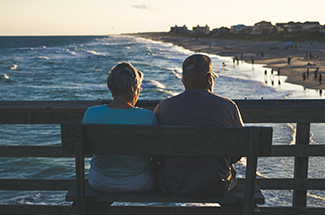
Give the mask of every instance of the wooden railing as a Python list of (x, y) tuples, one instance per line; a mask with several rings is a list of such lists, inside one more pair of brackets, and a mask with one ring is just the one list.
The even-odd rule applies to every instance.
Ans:
[[(325, 100), (235, 100), (242, 114), (243, 119), (245, 123), (292, 123), (296, 124), (296, 145), (272, 145), (272, 157), (295, 157), (294, 178), (261, 178), (256, 180), (261, 189), (282, 190), (293, 190), (293, 198), (292, 207), (261, 207), (262, 214), (271, 214), (275, 213), (290, 214), (324, 214), (325, 208), (318, 208), (306, 207), (307, 197), (307, 190), (325, 190), (325, 178), (308, 178), (308, 163), (309, 157), (325, 156), (325, 145), (309, 145), (310, 127), (311, 123), (325, 123)], [(0, 124), (57, 124), (81, 122), (84, 113), (87, 107), (106, 103), (109, 101), (0, 101)], [(0, 190), (67, 190), (74, 181), (70, 179), (0, 179)], [(60, 145), (44, 146), (14, 146), (2, 145), (6, 142), (1, 139), (0, 153), (0, 157), (74, 157), (74, 154), (63, 152)], [(47, 214), (69, 214), (68, 206), (42, 206), (0, 205), (0, 214), (13, 214), (21, 210), (27, 213), (43, 214), (47, 207), (49, 210)], [(159, 101), (152, 101), (148, 100), (138, 102), (137, 106), (153, 110)], [(243, 183), (243, 178), (238, 183)]]

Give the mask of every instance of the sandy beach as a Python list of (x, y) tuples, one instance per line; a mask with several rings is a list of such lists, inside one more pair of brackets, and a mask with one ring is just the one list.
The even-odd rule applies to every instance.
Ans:
[[(325, 89), (324, 79), (325, 72), (325, 44), (317, 42), (302, 42), (294, 43), (292, 48), (284, 48), (287, 46), (281, 41), (254, 42), (246, 41), (238, 41), (214, 39), (193, 38), (179, 37), (156, 36), (141, 34), (136, 36), (138, 36), (153, 40), (172, 43), (178, 45), (195, 52), (201, 52), (226, 56), (241, 58), (248, 63), (252, 63), (252, 57), (255, 64), (265, 64), (265, 67), (274, 70), (275, 75), (280, 68), (280, 75), (287, 76), (287, 82), (304, 86), (305, 88), (314, 89)], [(314, 79), (314, 71), (318, 68), (323, 77), (323, 79), (320, 84), (319, 79)], [(303, 79), (303, 75), (307, 70), (309, 67), (309, 78), (306, 77), (305, 82)], [(289, 65), (288, 63), (288, 58), (291, 58)], [(264, 57), (260, 54), (264, 52)]]

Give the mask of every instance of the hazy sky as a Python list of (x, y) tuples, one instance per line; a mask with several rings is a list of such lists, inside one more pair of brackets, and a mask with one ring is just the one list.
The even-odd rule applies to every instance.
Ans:
[(319, 21), (321, 25), (325, 25), (324, 0), (310, 0), (306, 1), (288, 0), (202, 0), (198, 1), (188, 0), (84, 0), (0, 0), (0, 35), (101, 35), (140, 32), (157, 31), (170, 31), (170, 26), (179, 25), (186, 25), (190, 30), (194, 26), (198, 25), (202, 26), (208, 24), (211, 29), (223, 26), (229, 27), (237, 24), (254, 25), (254, 23), (264, 20), (271, 21), (273, 25), (278, 22), (298, 21), (302, 22), (309, 21)]

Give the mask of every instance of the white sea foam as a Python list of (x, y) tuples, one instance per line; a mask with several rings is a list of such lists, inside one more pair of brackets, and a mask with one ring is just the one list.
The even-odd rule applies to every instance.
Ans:
[(11, 66), (10, 65), (10, 70), (16, 70), (18, 67), (19, 66), (15, 64)]
[(153, 80), (143, 80), (142, 85), (140, 85), (144, 88), (160, 88), (165, 89), (166, 87), (165, 85), (157, 81)]
[(178, 79), (181, 79), (182, 77), (182, 69), (180, 68), (167, 68), (167, 70), (172, 72)]
[(44, 56), (39, 56), (36, 58), (43, 59), (49, 60), (51, 58)]
[(0, 76), (1, 79), (7, 79), (8, 81), (9, 77), (7, 74), (2, 74), (4, 75)]

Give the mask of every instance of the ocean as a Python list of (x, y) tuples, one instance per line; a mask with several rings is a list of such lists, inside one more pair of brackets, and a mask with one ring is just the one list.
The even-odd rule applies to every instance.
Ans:
[[(52, 36), (0, 37), (0, 101), (20, 101), (24, 100), (33, 101), (58, 100), (62, 101), (93, 100), (104, 100), (112, 98), (106, 85), (106, 79), (109, 70), (120, 61), (128, 61), (144, 73), (143, 90), (140, 95), (140, 100), (160, 100), (183, 92), (184, 88), (181, 82), (181, 67), (183, 60), (193, 52), (171, 44), (158, 42), (136, 37), (116, 35), (117, 36)], [(208, 54), (213, 62), (213, 70), (221, 76), (215, 81), (214, 92), (232, 99), (324, 99), (317, 90), (309, 90), (297, 85), (290, 84), (285, 82), (286, 77), (271, 76), (270, 69), (266, 69), (268, 73), (266, 80), (264, 74), (265, 68), (261, 65), (253, 65), (240, 61), (234, 65), (231, 58)], [(74, 158), (0, 158), (0, 178), (23, 178), (28, 179), (43, 178), (54, 179), (63, 178), (74, 179)], [(0, 145), (48, 145), (61, 143), (59, 125), (0, 125)], [(15, 191), (0, 191), (0, 204), (70, 204), (64, 201), (65, 192)], [(259, 158), (258, 177), (293, 177), (293, 158), (276, 157), (278, 158)], [(274, 137), (273, 144), (289, 145), (295, 142), (295, 124), (264, 124), (274, 127)], [(275, 191), (265, 190), (266, 206), (291, 206), (292, 198), (292, 191)], [(324, 178), (325, 172), (325, 158), (309, 158), (309, 178)], [(311, 124), (311, 144), (324, 144), (325, 137), (324, 124)], [(308, 191), (308, 206), (325, 206), (325, 191)], [(245, 177), (245, 159), (243, 158), (236, 166), (238, 177)], [(90, 168), (87, 160), (85, 168)], [(274, 79), (274, 85), (270, 82)]]

